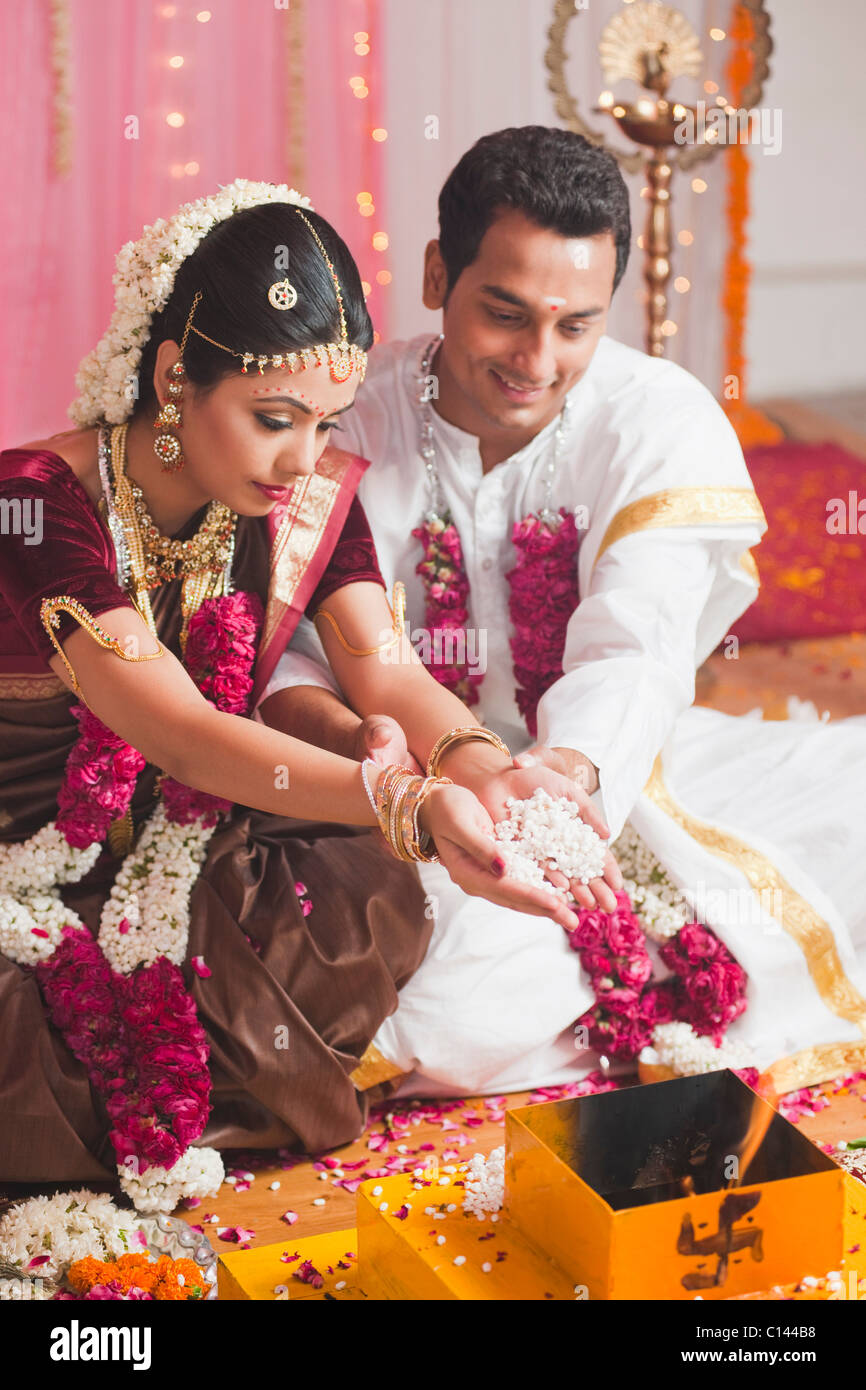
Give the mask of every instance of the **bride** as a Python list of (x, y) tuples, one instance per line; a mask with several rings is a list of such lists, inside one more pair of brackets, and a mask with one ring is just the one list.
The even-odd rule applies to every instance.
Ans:
[[(404, 634), (398, 594), (391, 613), (356, 488), (365, 463), (329, 444), (362, 381), (373, 334), (355, 264), (335, 231), (290, 189), (240, 181), (154, 225), (118, 255), (115, 314), (103, 340), (82, 364), (72, 417), (81, 428), (0, 454), (0, 496), (5, 518), (37, 517), (38, 533), (15, 524), (0, 546), (0, 999), (4, 1028), (0, 1180), (65, 1181), (104, 1177), (112, 1148), (124, 1187), (142, 1209), (171, 1209), (181, 1197), (213, 1193), (223, 1177), (217, 1148), (245, 1145), (323, 1149), (354, 1139), (365, 1123), (378, 1061), (371, 1041), (424, 956), (433, 923), (411, 863), (435, 856), (462, 890), (566, 926), (574, 922), (562, 896), (509, 880), (492, 835), (508, 799), (540, 788), (575, 800), (585, 821), (608, 833), (585, 794), (553, 770), (514, 767), (503, 745), (423, 669)], [(334, 673), (359, 713), (386, 712), (406, 732), (405, 768), (328, 753), (248, 716), (303, 613), (321, 614), (333, 633)], [(570, 886), (579, 905), (612, 910), (623, 877), (608, 853), (603, 878)]]

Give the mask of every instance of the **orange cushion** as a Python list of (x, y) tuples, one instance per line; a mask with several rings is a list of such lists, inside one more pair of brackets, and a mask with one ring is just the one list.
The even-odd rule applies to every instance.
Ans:
[(745, 453), (749, 471), (768, 522), (768, 530), (754, 551), (762, 586), (757, 600), (730, 629), (742, 642), (810, 637), (866, 630), (866, 462), (833, 443), (811, 444), (786, 441), (780, 444), (758, 447)]

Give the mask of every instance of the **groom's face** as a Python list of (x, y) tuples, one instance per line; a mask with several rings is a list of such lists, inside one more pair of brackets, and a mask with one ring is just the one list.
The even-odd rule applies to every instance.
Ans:
[(606, 326), (616, 263), (615, 242), (610, 232), (587, 238), (570, 238), (538, 225), (511, 208), (498, 215), (482, 239), (477, 259), (464, 269), (445, 300), (444, 268), (435, 242), (428, 249), (424, 299), (428, 307), (443, 307), (444, 340), (436, 365), (451, 408), (465, 427), (480, 435), (490, 433), (522, 437), (540, 430), (560, 411), (565, 396), (585, 372)]

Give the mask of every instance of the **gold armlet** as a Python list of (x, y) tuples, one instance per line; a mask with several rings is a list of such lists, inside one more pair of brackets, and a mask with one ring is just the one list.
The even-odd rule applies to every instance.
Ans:
[(162, 656), (165, 650), (161, 643), (158, 653), (134, 656), (127, 653), (118, 641), (102, 628), (78, 600), (68, 595), (61, 595), (57, 597), (43, 600), (40, 607), (40, 616), (48, 636), (62, 660), (70, 676), (75, 693), (82, 699), (82, 693), (73, 669), (58, 640), (54, 629), (59, 626), (59, 611), (66, 611), (102, 647), (112, 651), (124, 661), (141, 662), (153, 660)]
[(481, 726), (467, 726), (453, 729), (441, 735), (434, 745), (429, 756), (426, 770), (428, 778), (439, 776), (439, 764), (444, 753), (459, 743), (473, 740), (488, 742), (510, 759), (510, 751), (501, 738), (493, 731)]
[(351, 655), (360, 657), (378, 654), (397, 646), (404, 634), (405, 616), (405, 589), (402, 583), (398, 581), (394, 584), (392, 614), (392, 636), (385, 642), (367, 649), (360, 649), (349, 644), (332, 614), (323, 608), (318, 609), (313, 618), (314, 623), (321, 617), (327, 619), (342, 647)]

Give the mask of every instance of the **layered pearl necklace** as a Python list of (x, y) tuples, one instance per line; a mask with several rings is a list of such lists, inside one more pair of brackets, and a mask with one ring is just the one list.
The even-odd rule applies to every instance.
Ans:
[[(518, 561), (505, 577), (510, 585), (509, 612), (514, 631), (510, 641), (516, 681), (515, 699), (532, 736), (536, 734), (536, 708), (541, 695), (561, 674), (567, 623), (578, 602), (576, 557), (580, 539), (572, 512), (552, 507), (553, 492), (569, 417), (570, 403), (566, 397), (555, 432), (553, 446), (543, 465), (544, 505), (515, 525), (511, 533)], [(424, 546), (424, 559), (415, 567), (425, 587), (425, 624), (431, 636), (431, 658), (426, 664), (436, 679), (469, 705), (477, 704), (484, 673), (472, 670), (466, 659), (469, 585), (460, 537), (444, 498), (436, 462), (433, 415), (429, 391), (432, 355), (444, 335), (438, 334), (426, 345), (419, 366), (419, 449), (426, 472), (431, 503), (422, 524), (411, 532)], [(555, 582), (570, 598), (552, 616), (546, 608), (546, 596)], [(547, 639), (538, 636), (542, 619)]]

